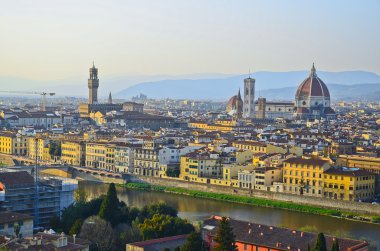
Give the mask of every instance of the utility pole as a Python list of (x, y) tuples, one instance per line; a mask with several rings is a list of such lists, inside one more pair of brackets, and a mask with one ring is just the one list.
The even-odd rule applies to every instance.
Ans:
[(39, 224), (39, 194), (38, 179), (39, 175), (38, 166), (38, 138), (36, 137), (34, 138), (35, 148), (35, 174), (34, 172), (35, 180), (35, 193), (34, 212), (34, 218), (35, 226), (36, 228)]

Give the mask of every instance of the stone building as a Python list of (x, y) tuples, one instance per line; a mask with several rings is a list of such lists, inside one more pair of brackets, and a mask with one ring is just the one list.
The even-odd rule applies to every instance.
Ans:
[(244, 79), (244, 98), (243, 113), (243, 117), (246, 118), (254, 118), (255, 114), (255, 99), (254, 101), (255, 95), (255, 79), (254, 79), (249, 76), (248, 78)]
[(316, 119), (325, 118), (330, 119), (335, 118), (335, 112), (330, 106), (330, 94), (328, 89), (325, 83), (317, 76), (315, 67), (314, 68), (314, 63), (311, 69), (310, 74), (306, 79), (302, 81), (297, 90), (295, 96), (295, 102), (294, 115), (296, 119)]

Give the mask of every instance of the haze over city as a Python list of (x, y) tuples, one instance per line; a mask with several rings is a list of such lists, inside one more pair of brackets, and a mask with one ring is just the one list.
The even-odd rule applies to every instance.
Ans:
[(101, 69), (102, 77), (148, 75), (180, 75), (204, 73), (241, 74), (250, 71), (279, 71), (308, 70), (312, 62), (317, 62), (318, 69), (330, 71), (365, 70), (380, 74), (380, 30), (376, 28), (380, 22), (380, 2), (375, 0), (371, 1), (294, 1), (291, 5), (286, 1), (96, 1), (59, 1), (38, 0), (34, 1), (3, 1), (0, 11), (0, 29), (1, 33), (0, 50), (0, 76), (42, 81), (56, 80), (80, 77), (85, 80), (86, 70), (94, 59), (96, 64)]

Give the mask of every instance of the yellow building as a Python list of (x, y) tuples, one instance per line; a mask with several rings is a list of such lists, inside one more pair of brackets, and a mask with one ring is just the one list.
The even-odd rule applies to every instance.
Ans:
[(101, 142), (96, 143), (90, 142), (92, 143), (86, 143), (85, 153), (85, 162), (87, 167), (97, 168), (104, 169), (111, 171), (115, 171), (114, 155), (114, 151), (116, 146), (114, 144), (100, 143)]
[(104, 125), (106, 122), (104, 118), (105, 117), (105, 113), (99, 112), (101, 111), (98, 111), (94, 112), (90, 112), (89, 115), (90, 119), (91, 119), (96, 122), (97, 125)]
[(194, 152), (181, 157), (180, 168), (180, 179), (188, 181), (198, 182), (205, 183), (210, 183), (210, 178), (214, 178), (221, 177), (221, 171), (222, 167), (218, 159), (214, 158), (210, 158), (210, 156), (206, 154), (202, 154), (200, 153)]
[[(39, 160), (48, 162), (52, 160), (52, 156), (49, 153), (49, 146), (50, 140), (46, 138), (42, 138), (28, 137), (27, 142), (28, 153), (28, 157), (31, 159), (35, 159), (36, 157), (36, 151), (35, 147), (37, 146), (37, 158)], [(36, 144), (37, 141), (37, 145)]]
[(380, 173), (380, 158), (378, 157), (371, 157), (356, 155), (339, 155), (339, 157), (337, 160), (337, 165), (339, 166), (354, 167), (362, 169), (373, 173), (379, 175)]
[(27, 137), (19, 134), (6, 132), (0, 134), (0, 153), (14, 155), (26, 155), (27, 153)]
[(337, 160), (337, 165), (339, 166), (359, 168), (359, 169), (367, 171), (372, 173), (376, 175), (376, 193), (380, 193), (380, 158), (378, 157), (372, 157), (357, 155), (339, 155), (339, 157)]
[(323, 172), (330, 168), (330, 164), (328, 160), (321, 159), (317, 158), (308, 158), (296, 157), (288, 159), (283, 162), (283, 174), (284, 192), (294, 194), (321, 197), (323, 196)]
[(240, 150), (248, 150), (252, 152), (253, 153), (266, 153), (267, 151), (267, 145), (264, 143), (256, 141), (234, 141), (232, 144), (233, 147), (235, 147)]
[(372, 201), (374, 197), (375, 187), (375, 175), (370, 173), (366, 171), (355, 168), (350, 168), (338, 167), (328, 169), (324, 174), (324, 192), (323, 196), (326, 198), (341, 200), (352, 201)]
[(65, 163), (70, 165), (79, 166), (84, 166), (85, 164), (85, 160), (86, 146), (84, 142), (82, 141), (63, 141), (61, 146), (62, 152), (61, 159), (62, 163)]

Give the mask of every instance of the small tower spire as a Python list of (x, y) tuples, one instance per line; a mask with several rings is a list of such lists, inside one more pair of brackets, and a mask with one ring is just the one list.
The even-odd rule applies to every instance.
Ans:
[(238, 97), (237, 95), (238, 99), (241, 99), (240, 87), (238, 91)]
[(112, 104), (112, 95), (110, 91), (108, 99), (108, 104)]
[(310, 74), (312, 76), (316, 76), (316, 71), (314, 63), (313, 62)]
[(94, 63), (94, 59), (93, 62), (93, 68), (95, 68)]

